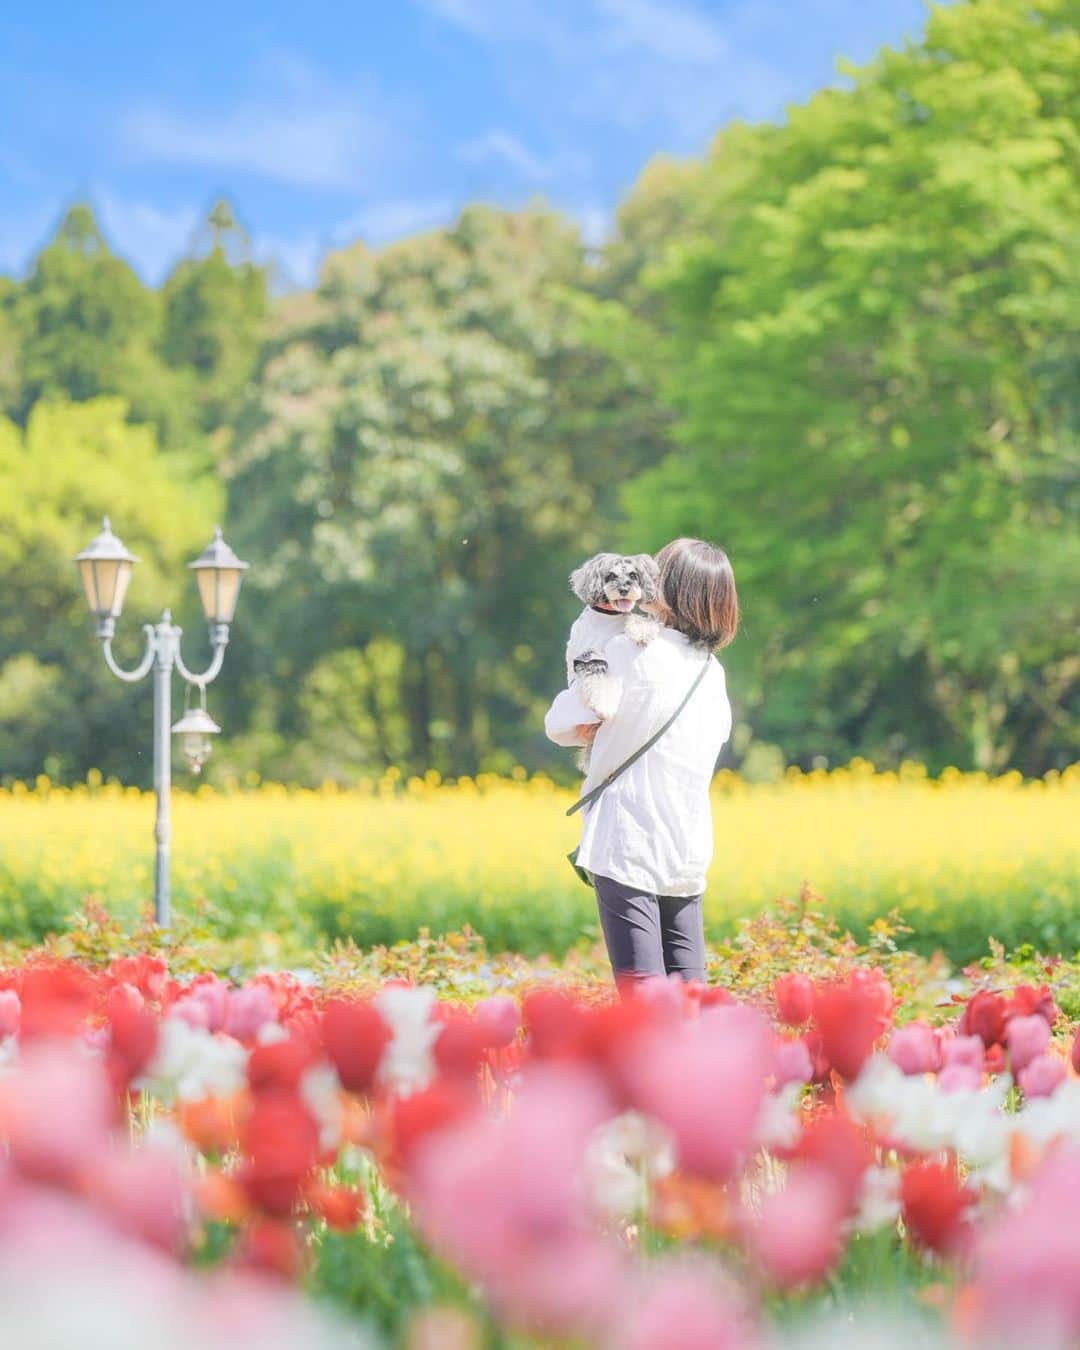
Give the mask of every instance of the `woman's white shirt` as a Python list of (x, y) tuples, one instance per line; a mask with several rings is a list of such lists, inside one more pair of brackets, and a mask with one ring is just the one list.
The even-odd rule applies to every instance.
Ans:
[[(673, 629), (664, 629), (644, 647), (623, 636), (612, 639), (605, 651), (610, 674), (621, 682), (621, 696), (616, 713), (600, 725), (593, 742), (588, 775), (581, 790), (584, 796), (658, 731), (676, 709), (707, 659), (711, 667), (672, 727), (583, 813), (584, 821), (577, 862), (587, 870), (655, 895), (690, 896), (702, 894), (713, 847), (709, 787), (721, 749), (730, 734), (732, 721), (723, 667)], [(575, 726), (598, 721), (572, 688), (559, 693), (545, 717), (545, 731), (559, 745), (581, 744)]]

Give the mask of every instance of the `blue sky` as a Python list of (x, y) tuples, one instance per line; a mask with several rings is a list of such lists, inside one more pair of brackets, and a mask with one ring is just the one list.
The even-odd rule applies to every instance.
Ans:
[(113, 246), (154, 283), (182, 253), (213, 198), (224, 193), (233, 201), (260, 258), (274, 258), (285, 282), (306, 283), (325, 249), (360, 236), (373, 245), (449, 220), (464, 202), (479, 198), (514, 207), (539, 194), (578, 218), (589, 238), (602, 238), (616, 202), (654, 153), (699, 154), (717, 128), (732, 118), (770, 119), (834, 78), (838, 54), (862, 62), (881, 45), (919, 34), (926, 11), (922, 0), (426, 0), (191, 1), (175, 5), (56, 0), (16, 6), (0, 28), (0, 270), (21, 274), (69, 201), (91, 200)]

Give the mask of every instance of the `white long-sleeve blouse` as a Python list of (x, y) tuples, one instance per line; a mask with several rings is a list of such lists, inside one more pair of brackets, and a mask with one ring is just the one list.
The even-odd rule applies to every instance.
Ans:
[[(656, 732), (677, 708), (706, 659), (711, 667), (674, 724), (647, 753), (611, 784), (591, 806), (585, 808), (578, 862), (589, 871), (656, 895), (691, 896), (702, 894), (713, 848), (709, 787), (719, 753), (730, 734), (732, 721), (723, 667), (676, 630), (665, 628), (644, 647), (623, 636), (614, 638), (605, 649), (610, 674), (621, 682), (621, 695), (615, 715), (601, 723), (593, 742), (589, 770), (581, 795), (591, 790)], [(555, 743), (566, 746), (582, 744), (575, 726), (598, 721), (572, 688), (559, 693), (545, 717), (545, 732)]]

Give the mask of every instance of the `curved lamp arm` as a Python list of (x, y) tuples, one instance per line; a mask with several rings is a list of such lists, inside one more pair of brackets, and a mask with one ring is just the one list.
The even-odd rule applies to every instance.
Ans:
[(119, 666), (112, 653), (111, 644), (111, 636), (102, 636), (102, 648), (106, 665), (113, 674), (125, 682), (134, 683), (145, 677), (152, 667), (155, 656), (155, 631), (153, 625), (147, 624), (143, 626), (143, 631), (146, 636), (146, 649), (142, 658), (137, 667), (131, 671), (126, 671)]
[(179, 646), (180, 630), (177, 630), (177, 641), (175, 649), (175, 664), (182, 678), (190, 684), (201, 688), (213, 681), (221, 670), (228, 638), (228, 625), (218, 624), (214, 628), (211, 638), (213, 653), (211, 663), (204, 672), (196, 674), (190, 671), (183, 661)]

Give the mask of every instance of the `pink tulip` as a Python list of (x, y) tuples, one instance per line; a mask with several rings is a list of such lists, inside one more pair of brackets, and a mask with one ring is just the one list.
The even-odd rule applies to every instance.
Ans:
[(0, 1138), (6, 1138), (12, 1163), (25, 1177), (75, 1186), (105, 1151), (109, 1143), (112, 1108), (110, 1088), (102, 1065), (71, 1045), (58, 1042), (42, 1042), (24, 1049), (16, 1074), (0, 1079)]
[(698, 1019), (637, 1037), (623, 1065), (632, 1104), (663, 1123), (675, 1137), (679, 1162), (683, 1168), (715, 1180), (725, 1180), (732, 1174), (745, 1150), (751, 1146), (764, 1095), (766, 1075), (770, 1072), (770, 1030), (763, 1017), (746, 1007), (734, 1005), (706, 1009)]
[(1017, 1206), (1002, 1206), (977, 1241), (973, 1304), (978, 1321), (976, 1331), (994, 1344), (1020, 1344), (1044, 1347), (1062, 1347), (1075, 1344), (1080, 1335), (1080, 1226), (1075, 1219), (1080, 1209), (1080, 1149), (1073, 1147), (1051, 1152), (1033, 1179), (1025, 1199)]
[(17, 991), (8, 989), (0, 991), (0, 1041), (9, 1036), (17, 1035), (20, 1023), (21, 1005)]
[(805, 1164), (791, 1168), (784, 1189), (766, 1196), (756, 1217), (749, 1222), (747, 1233), (748, 1246), (769, 1279), (780, 1287), (789, 1288), (818, 1281), (836, 1264), (843, 1246), (842, 1230), (845, 1208), (842, 1190), (824, 1169), (814, 1164)]
[(476, 1022), (482, 1030), (489, 1045), (495, 1048), (503, 1048), (512, 1043), (520, 1025), (520, 1015), (518, 1007), (514, 1000), (504, 995), (496, 995), (478, 1002), (473, 1011)]
[(616, 1249), (587, 1224), (586, 1195), (580, 1184), (581, 1164), (589, 1137), (613, 1109), (597, 1074), (580, 1066), (546, 1065), (532, 1070), (505, 1116), (493, 1119), (478, 1109), (454, 1125), (432, 1132), (416, 1146), (408, 1189), (420, 1226), (435, 1246), (471, 1279), (482, 1283), (497, 1306), (515, 1323), (553, 1336), (593, 1332), (609, 1318), (619, 1298), (621, 1262)]
[(97, 1162), (89, 1182), (91, 1194), (110, 1215), (121, 1230), (168, 1251), (179, 1251), (186, 1229), (185, 1205), (186, 1191), (177, 1156), (160, 1146), (145, 1145), (137, 1150), (129, 1148), (114, 1149)]
[(1017, 1075), (1033, 1060), (1044, 1052), (1049, 1044), (1051, 1036), (1051, 1029), (1047, 1020), (1040, 1013), (1027, 1016), (1020, 1016), (1010, 1019), (1006, 1026), (1006, 1042), (1008, 1047), (1010, 1064), (1013, 1074)]
[(808, 1083), (812, 1080), (814, 1071), (810, 1054), (804, 1042), (800, 1039), (778, 1038), (773, 1042), (772, 1059), (772, 1072), (777, 1090), (791, 1082)]
[(214, 1032), (224, 1029), (230, 992), (229, 986), (215, 976), (198, 976), (172, 1006), (170, 1013), (187, 1021), (192, 1026)]
[(981, 1074), (985, 1061), (985, 1045), (978, 1035), (956, 1035), (944, 1048), (944, 1067), (964, 1065), (974, 1068)]
[(888, 1048), (889, 1058), (908, 1076), (936, 1072), (941, 1066), (941, 1047), (933, 1029), (924, 1021), (913, 1021), (897, 1029), (891, 1037)]
[(1067, 1070), (1063, 1060), (1054, 1055), (1044, 1053), (1036, 1056), (1018, 1075), (1018, 1083), (1025, 1096), (1029, 1098), (1051, 1096), (1066, 1076)]
[(961, 1062), (947, 1064), (938, 1076), (937, 1082), (940, 1090), (944, 1092), (967, 1091), (978, 1091), (982, 1084), (982, 1072), (968, 1063)]
[(271, 992), (265, 985), (250, 983), (239, 989), (228, 992), (224, 1021), (224, 1029), (227, 1034), (241, 1041), (254, 1040), (263, 1025), (277, 1021), (277, 1009)]
[(615, 1350), (668, 1350), (676, 1345), (681, 1350), (742, 1350), (750, 1344), (750, 1338), (736, 1292), (721, 1269), (702, 1261), (675, 1258), (657, 1265), (640, 1297), (628, 1311), (624, 1328), (614, 1339)]

